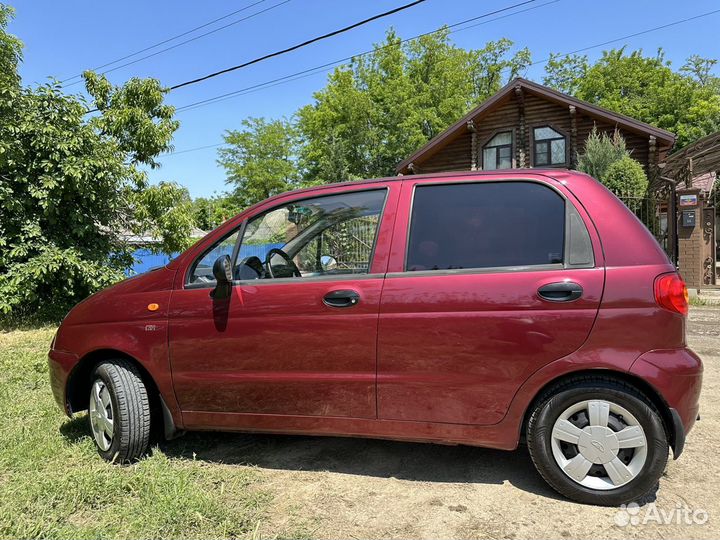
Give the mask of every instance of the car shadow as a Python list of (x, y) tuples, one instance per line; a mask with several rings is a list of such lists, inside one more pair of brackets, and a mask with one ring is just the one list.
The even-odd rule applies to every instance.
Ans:
[[(501, 484), (506, 482), (521, 490), (554, 500), (568, 501), (548, 486), (534, 468), (527, 447), (521, 444), (514, 452), (459, 445), (453, 446), (436, 444), (340, 437), (206, 432), (191, 432), (173, 441), (157, 440), (151, 442), (169, 457), (229, 465), (248, 466), (274, 470), (332, 472), (353, 475), (436, 483)], [(73, 443), (91, 436), (85, 415), (66, 421), (60, 428), (62, 435)], [(657, 487), (638, 503), (642, 505), (656, 500)]]
[(465, 446), (451, 446), (427, 443), (416, 443), (357, 438), (294, 436), (262, 434), (206, 433), (189, 433), (182, 438), (161, 443), (160, 448), (168, 456), (234, 465), (244, 465), (277, 470), (334, 472), (353, 475), (400, 479), (420, 482), (502, 484), (506, 482), (522, 490), (553, 499), (563, 499), (546, 484), (535, 470), (526, 447), (522, 446), (512, 452)]
[(76, 443), (88, 437), (92, 437), (88, 423), (88, 418), (84, 415), (79, 415), (67, 420), (60, 426), (59, 430), (65, 439), (72, 443)]

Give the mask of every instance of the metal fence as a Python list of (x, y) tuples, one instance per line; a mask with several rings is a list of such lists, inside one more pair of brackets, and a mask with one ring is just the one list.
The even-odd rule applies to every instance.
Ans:
[(659, 200), (651, 196), (646, 196), (642, 197), (626, 195), (621, 195), (617, 197), (630, 209), (655, 237), (666, 252), (669, 252), (669, 246), (667, 220), (667, 211), (663, 211)]
[(339, 268), (356, 271), (369, 271), (368, 267), (371, 256), (378, 220), (378, 216), (367, 216), (353, 219), (343, 222), (323, 233), (323, 241), (327, 243), (328, 253), (335, 257)]

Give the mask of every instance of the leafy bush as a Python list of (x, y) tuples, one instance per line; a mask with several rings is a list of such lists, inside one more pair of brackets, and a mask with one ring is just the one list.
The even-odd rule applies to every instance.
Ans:
[[(21, 59), (21, 43), (4, 31), (12, 12), (0, 4), (0, 64), (5, 72), (0, 77), (0, 316), (15, 319), (26, 316), (54, 319), (91, 293), (123, 277), (123, 270), (131, 265), (134, 248), (128, 241), (129, 236), (150, 232), (164, 240), (161, 249), (178, 250), (188, 241), (192, 224), (188, 216), (190, 203), (187, 191), (172, 184), (149, 187), (146, 173), (140, 166), (158, 166), (153, 157), (170, 149), (172, 135), (179, 125), (173, 118), (174, 109), (163, 104), (165, 91), (156, 80), (131, 79), (123, 87), (114, 87), (103, 77), (87, 71), (85, 81), (90, 100), (77, 96), (63, 94), (59, 84), (51, 83), (33, 87), (21, 87), (16, 65)], [(88, 109), (96, 109), (97, 114), (87, 115)]]
[(623, 156), (622, 158), (614, 162), (608, 167), (604, 177), (601, 178), (602, 183), (609, 189), (619, 196), (642, 197), (646, 193), (648, 185), (648, 180), (642, 165), (637, 161), (627, 156)]
[(646, 192), (648, 185), (648, 179), (640, 163), (631, 158), (624, 139), (617, 130), (611, 136), (606, 133), (600, 133), (594, 127), (586, 142), (584, 154), (578, 154), (578, 169), (596, 178), (617, 195), (621, 196), (642, 197)]
[(578, 155), (578, 169), (601, 181), (605, 176), (609, 167), (615, 162), (629, 155), (624, 139), (616, 129), (612, 137), (605, 133), (598, 133), (597, 129), (594, 127), (587, 140), (585, 146), (585, 152)]

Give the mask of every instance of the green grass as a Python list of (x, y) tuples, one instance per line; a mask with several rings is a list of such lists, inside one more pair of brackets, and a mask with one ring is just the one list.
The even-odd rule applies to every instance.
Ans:
[(204, 462), (190, 458), (168, 456), (155, 447), (150, 456), (133, 465), (121, 466), (106, 463), (97, 454), (89, 434), (85, 415), (70, 420), (55, 406), (48, 380), (46, 354), (55, 328), (46, 327), (0, 332), (0, 538), (231, 538), (256, 536), (272, 497), (263, 487), (261, 472), (251, 467)]
[(705, 306), (709, 304), (707, 300), (703, 298), (696, 296), (690, 296), (689, 298), (689, 302), (690, 306)]
[(712, 307), (716, 306), (720, 306), (720, 299), (714, 297), (710, 298), (693, 295), (689, 297), (689, 303), (691, 306), (695, 306), (699, 307), (706, 306)]

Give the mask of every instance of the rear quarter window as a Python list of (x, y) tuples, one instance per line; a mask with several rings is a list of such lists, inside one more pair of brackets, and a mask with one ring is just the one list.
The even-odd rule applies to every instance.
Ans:
[(465, 183), (416, 186), (413, 201), (406, 264), (406, 271), (416, 271), (531, 266), (560, 264), (564, 263), (566, 217), (565, 212), (565, 200), (556, 192), (538, 182), (502, 182)]

